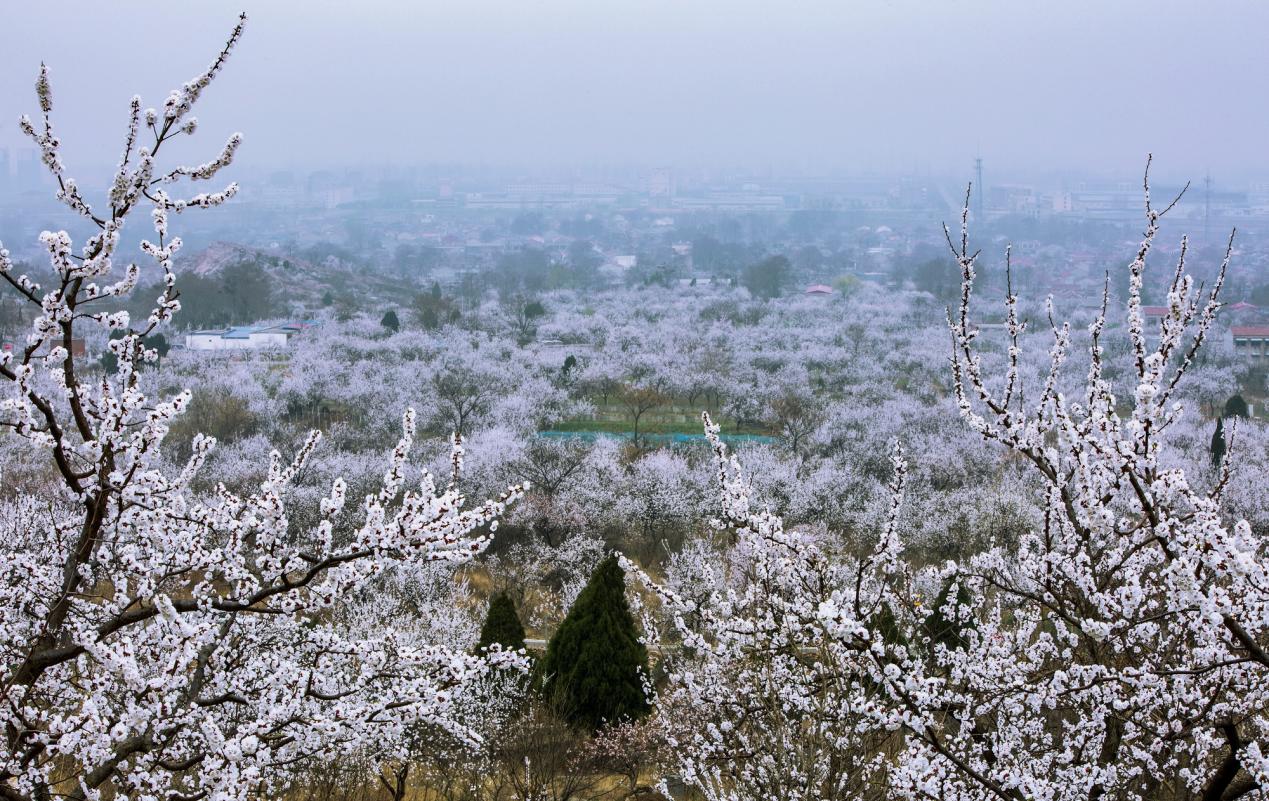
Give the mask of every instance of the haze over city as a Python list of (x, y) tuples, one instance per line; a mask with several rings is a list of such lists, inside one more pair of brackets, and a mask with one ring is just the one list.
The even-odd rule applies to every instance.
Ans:
[[(253, 7), (252, 44), (200, 113), (211, 131), (244, 130), (243, 163), (279, 168), (322, 168), (334, 165), (455, 163), (528, 167), (632, 164), (770, 169), (964, 172), (976, 155), (1010, 174), (1052, 172), (1131, 175), (1148, 149), (1160, 155), (1162, 176), (1198, 178), (1211, 169), (1227, 183), (1268, 171), (1269, 104), (1262, 102), (1263, 32), (1269, 25), (1269, 7), (1252, 1), (1023, 3), (974, 0), (950, 3), (734, 2), (544, 2), (340, 3), (267, 0)], [(63, 137), (80, 148), (77, 160), (95, 167), (114, 163), (116, 144), (96, 137), (94, 121), (120, 118), (131, 92), (154, 98), (168, 88), (149, 68), (160, 63), (181, 74), (196, 69), (236, 9), (222, 3), (179, 4), (64, 2), (7, 5), (0, 106), (27, 111), (33, 66), (45, 60), (58, 81)], [(0, 146), (19, 144), (17, 131), (5, 123)]]

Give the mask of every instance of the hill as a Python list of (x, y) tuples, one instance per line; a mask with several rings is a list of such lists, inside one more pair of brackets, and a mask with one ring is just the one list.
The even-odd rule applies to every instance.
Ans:
[[(183, 308), (178, 324), (182, 327), (199, 328), (246, 324), (262, 319), (307, 316), (322, 308), (363, 308), (392, 293), (393, 285), (381, 277), (360, 268), (340, 263), (316, 263), (296, 255), (229, 242), (216, 242), (201, 251), (178, 256), (174, 263)], [(160, 289), (156, 284), (153, 291), (143, 291), (134, 296), (138, 303), (137, 311), (142, 313)]]

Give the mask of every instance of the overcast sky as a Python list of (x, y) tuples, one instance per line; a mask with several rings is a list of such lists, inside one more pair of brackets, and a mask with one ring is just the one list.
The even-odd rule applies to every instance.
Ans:
[[(436, 0), (245, 0), (251, 19), (240, 48), (198, 112), (208, 151), (234, 130), (246, 134), (241, 157), (252, 165), (305, 168), (334, 164), (410, 163), (712, 165), (966, 171), (978, 152), (992, 169), (1049, 168), (1137, 173), (1145, 152), (1152, 149), (1166, 173), (1198, 177), (1207, 169), (1229, 181), (1268, 172), (1269, 3), (1252, 0), (1026, 2), (1022, 0), (751, 2), (744, 0)], [(56, 117), (72, 165), (113, 161), (130, 94), (158, 107), (170, 87), (193, 76), (214, 54), (240, 8), (221, 2), (84, 2), (5, 0), (0, 12), (0, 147), (17, 145), (16, 116), (37, 110), (31, 85), (41, 59), (52, 69)]]

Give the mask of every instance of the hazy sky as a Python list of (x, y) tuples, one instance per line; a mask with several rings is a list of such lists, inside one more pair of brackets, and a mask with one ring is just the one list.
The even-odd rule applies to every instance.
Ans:
[[(303, 168), (331, 164), (413, 163), (714, 165), (966, 171), (978, 151), (992, 169), (1047, 168), (1136, 173), (1147, 149), (1167, 172), (1199, 177), (1206, 168), (1229, 180), (1268, 172), (1269, 3), (1247, 0), (1030, 2), (1019, 0), (764, 2), (697, 0), (482, 0), (419, 2), (380, 0), (243, 0), (251, 19), (239, 50), (198, 111), (207, 153), (233, 130), (245, 132), (242, 160), (254, 165)], [(50, 64), (59, 126), (72, 164), (113, 161), (131, 93), (158, 107), (170, 87), (192, 76), (212, 57), (235, 20), (238, 4), (3, 0), (0, 10), (0, 146), (17, 144), (16, 116), (37, 110), (31, 85), (41, 59)]]

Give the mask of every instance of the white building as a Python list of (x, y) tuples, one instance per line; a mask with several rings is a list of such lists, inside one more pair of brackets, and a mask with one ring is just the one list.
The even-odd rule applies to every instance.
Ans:
[(185, 344), (188, 349), (205, 351), (222, 350), (250, 350), (286, 347), (291, 337), (314, 325), (311, 321), (284, 323), (276, 326), (241, 326), (228, 328), (196, 331), (186, 335)]

